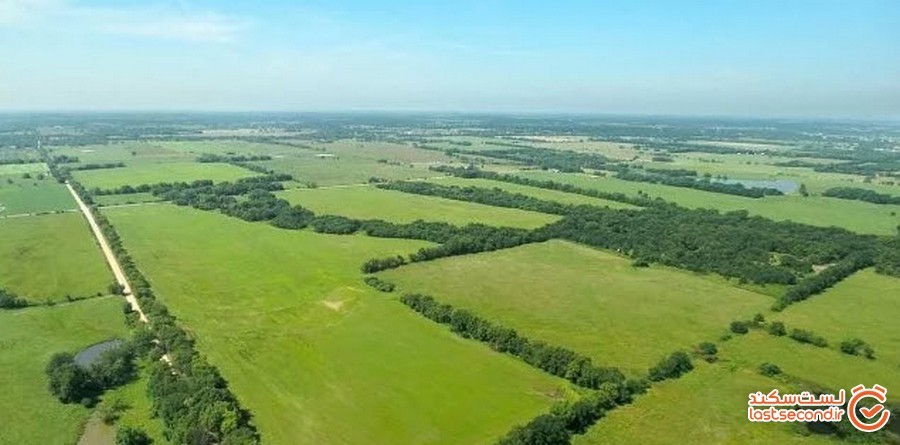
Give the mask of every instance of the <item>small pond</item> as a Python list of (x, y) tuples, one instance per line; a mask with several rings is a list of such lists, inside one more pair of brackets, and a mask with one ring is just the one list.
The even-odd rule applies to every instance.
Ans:
[(741, 179), (713, 179), (713, 182), (717, 182), (729, 184), (741, 184), (748, 188), (769, 188), (776, 189), (784, 193), (793, 193), (800, 187), (795, 181), (789, 180), (763, 180)]
[(118, 339), (114, 339), (93, 345), (81, 351), (75, 355), (74, 359), (77, 364), (83, 367), (87, 367), (94, 363), (104, 352), (115, 349), (122, 345), (124, 342)]

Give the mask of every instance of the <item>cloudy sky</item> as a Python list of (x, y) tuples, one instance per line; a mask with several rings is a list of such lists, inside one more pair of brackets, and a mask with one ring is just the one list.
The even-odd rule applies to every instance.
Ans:
[(611, 113), (900, 118), (900, 1), (757, 0), (735, 1), (474, 1), (190, 1), (0, 0), (0, 110), (396, 110)]

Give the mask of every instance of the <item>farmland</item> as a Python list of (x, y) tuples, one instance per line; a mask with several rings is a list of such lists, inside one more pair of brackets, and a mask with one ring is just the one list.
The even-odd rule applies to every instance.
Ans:
[(119, 300), (108, 297), (50, 307), (40, 307), (11, 312), (0, 311), (0, 372), (4, 377), (4, 395), (0, 399), (0, 415), (4, 420), (3, 432), (0, 436), (0, 444), (7, 445), (66, 443), (75, 443), (80, 434), (82, 426), (90, 414), (90, 410), (77, 404), (63, 405), (53, 398), (47, 390), (48, 382), (43, 371), (51, 356), (57, 352), (76, 352), (95, 343), (122, 336), (126, 333)]
[(343, 187), (312, 189), (296, 189), (281, 193), (280, 196), (293, 204), (298, 204), (319, 213), (340, 215), (360, 219), (383, 219), (395, 222), (404, 223), (420, 220), (446, 222), (458, 225), (463, 225), (476, 222), (491, 225), (530, 228), (538, 227), (556, 220), (555, 216), (513, 209), (506, 209), (440, 198), (406, 194), (396, 191), (384, 190), (369, 186), (360, 187)]
[(77, 171), (74, 176), (87, 188), (111, 189), (127, 185), (153, 184), (163, 182), (188, 182), (196, 180), (211, 180), (215, 182), (230, 181), (255, 175), (255, 173), (237, 166), (227, 164), (207, 163), (166, 163), (157, 165), (149, 164), (131, 167)]
[[(440, 445), (753, 444), (837, 445), (865, 438), (796, 425), (749, 423), (746, 394), (757, 391), (839, 390), (876, 382), (889, 388), (890, 407), (898, 403), (900, 256), (898, 186), (900, 131), (887, 124), (562, 116), (241, 113), (237, 114), (59, 115), (42, 120), (27, 116), (0, 130), (0, 365), (13, 391), (0, 401), (0, 418), (15, 422), (14, 429), (0, 431), (0, 445), (73, 444), (81, 436), (83, 445), (107, 445), (125, 425), (146, 432), (155, 445), (426, 444)], [(139, 372), (96, 396), (65, 399), (47, 380), (80, 375), (43, 372), (54, 352), (72, 352), (113, 337), (133, 339)], [(113, 275), (64, 182), (85, 200), (127, 279), (132, 296), (150, 323), (122, 304)], [(864, 437), (875, 445), (896, 443), (895, 432)], [(115, 426), (100, 419), (124, 403)], [(81, 363), (95, 386), (105, 382)], [(836, 187), (853, 188), (825, 198)]]
[(836, 226), (859, 232), (883, 235), (892, 235), (897, 233), (896, 227), (900, 222), (900, 206), (882, 205), (823, 197), (804, 197), (797, 195), (778, 196), (755, 199), (663, 185), (638, 182), (631, 182), (609, 177), (596, 177), (585, 174), (577, 174), (538, 172), (521, 172), (522, 176), (571, 184), (587, 188), (634, 196), (641, 192), (692, 208), (712, 208), (723, 211), (746, 210), (752, 214), (778, 220), (784, 220), (819, 226)]
[[(522, 422), (546, 409), (552, 401), (569, 396), (566, 384), (546, 376), (513, 359), (468, 342), (412, 314), (399, 303), (364, 286), (357, 274), (358, 265), (368, 256), (410, 252), (424, 244), (420, 242), (379, 240), (358, 236), (335, 236), (289, 231), (232, 220), (219, 215), (163, 205), (109, 209), (107, 213), (166, 304), (179, 314), (182, 323), (198, 336), (200, 349), (221, 369), (243, 403), (253, 411), (264, 440), (275, 444), (297, 441), (355, 443), (490, 443), (513, 423)], [(441, 371), (462, 362), (471, 364), (449, 375)], [(353, 428), (344, 427), (347, 418), (356, 419)]]
[(733, 318), (765, 309), (770, 298), (702, 277), (664, 268), (634, 268), (629, 261), (608, 253), (560, 241), (550, 241), (509, 250), (414, 265), (383, 273), (385, 279), (395, 282), (408, 292), (423, 292), (501, 322), (530, 336), (554, 344), (563, 345), (587, 355), (599, 363), (621, 367), (635, 374), (642, 372), (665, 355), (677, 349), (706, 340), (714, 340)]
[(103, 261), (100, 250), (92, 238), (83, 217), (77, 213), (64, 213), (14, 218), (0, 219), (0, 238), (6, 242), (0, 243), (0, 287), (16, 293), (29, 300), (39, 302), (65, 300), (65, 296), (84, 297), (105, 294), (113, 278)]

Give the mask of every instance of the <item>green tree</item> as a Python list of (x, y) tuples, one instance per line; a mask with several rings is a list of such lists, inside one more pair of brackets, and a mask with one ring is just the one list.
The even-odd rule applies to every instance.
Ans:
[(804, 197), (808, 197), (809, 195), (807, 188), (805, 184), (801, 184), (799, 188), (799, 193)]
[(154, 442), (146, 433), (138, 429), (126, 426), (126, 427), (117, 428), (116, 437), (115, 441), (116, 445), (150, 445)]

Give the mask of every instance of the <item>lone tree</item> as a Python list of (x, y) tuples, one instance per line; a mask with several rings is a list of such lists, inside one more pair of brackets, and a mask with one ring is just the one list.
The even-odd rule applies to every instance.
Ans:
[(154, 442), (146, 433), (141, 430), (126, 426), (126, 427), (117, 428), (115, 445), (150, 445)]

